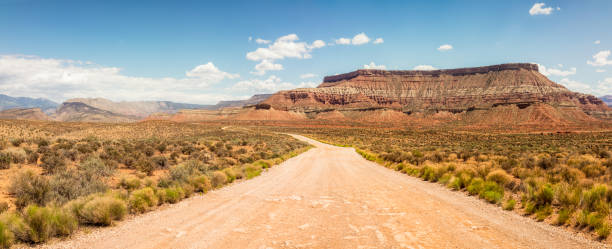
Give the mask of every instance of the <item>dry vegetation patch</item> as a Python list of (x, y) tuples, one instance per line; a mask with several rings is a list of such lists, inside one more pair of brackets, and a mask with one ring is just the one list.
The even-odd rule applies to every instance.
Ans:
[(0, 177), (6, 182), (0, 186), (0, 247), (8, 247), (15, 242), (36, 243), (44, 242), (53, 237), (70, 235), (80, 225), (106, 226), (124, 218), (129, 213), (136, 214), (149, 211), (165, 203), (175, 203), (196, 193), (203, 193), (240, 179), (250, 179), (266, 168), (279, 163), (307, 149), (307, 145), (288, 136), (254, 128), (229, 129), (207, 124), (183, 124), (168, 122), (148, 122), (129, 124), (68, 123), (0, 120)]

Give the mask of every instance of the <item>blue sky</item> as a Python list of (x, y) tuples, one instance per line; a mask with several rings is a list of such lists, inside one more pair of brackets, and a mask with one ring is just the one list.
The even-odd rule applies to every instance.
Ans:
[[(352, 71), (368, 65), (390, 69), (447, 68), (479, 66), (511, 62), (533, 62), (543, 65), (549, 78), (572, 89), (597, 95), (612, 94), (612, 19), (612, 1), (285, 1), (72, 1), (0, 0), (0, 92), (14, 96), (44, 97), (59, 101), (75, 97), (102, 97), (114, 100), (165, 100), (196, 103), (215, 103), (219, 100), (247, 97), (255, 93), (268, 93), (283, 89), (318, 85), (324, 76)], [(258, 38), (270, 43), (257, 43)]]

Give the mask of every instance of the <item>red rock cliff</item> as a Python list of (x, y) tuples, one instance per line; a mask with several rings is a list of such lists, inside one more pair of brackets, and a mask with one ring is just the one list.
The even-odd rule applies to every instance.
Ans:
[(602, 101), (594, 96), (573, 92), (563, 86), (553, 82), (539, 72), (536, 64), (517, 63), (487, 66), (483, 67), (422, 71), (418, 70), (400, 71), (374, 70), (359, 70), (349, 73), (325, 77), (323, 82), (316, 88), (305, 88), (278, 92), (265, 101), (276, 109), (311, 111), (331, 109), (355, 109), (383, 107), (399, 109), (406, 111), (448, 110), (453, 112), (471, 109), (487, 109), (498, 105), (513, 104), (525, 106), (535, 103), (545, 103), (555, 106), (578, 107), (586, 112), (595, 114), (609, 112), (610, 108)]

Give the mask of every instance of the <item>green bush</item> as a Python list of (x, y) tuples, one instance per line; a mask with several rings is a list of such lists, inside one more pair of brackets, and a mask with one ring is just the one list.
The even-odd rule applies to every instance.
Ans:
[(67, 204), (75, 216), (79, 218), (80, 222), (84, 224), (100, 225), (107, 226), (112, 224), (112, 221), (123, 219), (127, 212), (127, 205), (123, 200), (107, 194), (108, 195), (93, 195), (88, 197), (73, 201)]
[(12, 233), (16, 239), (23, 241), (28, 241), (29, 235), (29, 228), (23, 219), (18, 213), (14, 212), (5, 212), (0, 216), (0, 220)]
[(508, 211), (514, 210), (516, 204), (516, 200), (515, 200), (511, 198), (506, 201), (507, 202), (503, 205), (503, 209), (505, 210), (509, 210)]
[(131, 177), (129, 178), (121, 178), (119, 185), (120, 187), (129, 191), (132, 191), (140, 188), (142, 184), (141, 185), (141, 180), (135, 177)]
[(224, 170), (223, 168), (223, 173), (225, 173), (226, 174), (228, 183), (232, 183), (236, 179), (236, 175), (233, 169), (231, 168), (225, 168)]
[(502, 169), (498, 169), (489, 173), (486, 178), (487, 181), (492, 181), (497, 183), (502, 186), (505, 186), (512, 181), (513, 177), (504, 170)]
[(561, 209), (558, 214), (556, 222), (557, 225), (565, 225), (571, 217), (572, 213), (573, 212), (569, 209)]
[(212, 186), (211, 182), (208, 177), (204, 175), (199, 175), (201, 176), (194, 176), (190, 178), (189, 183), (194, 187), (194, 191), (199, 192), (205, 193), (212, 188)]
[(170, 203), (175, 203), (179, 202), (184, 194), (182, 188), (178, 187), (169, 187), (171, 188), (166, 188), (161, 191), (163, 202)]
[(610, 208), (607, 199), (607, 194), (608, 190), (607, 186), (603, 185), (596, 185), (589, 190), (584, 192), (583, 198), (583, 202), (587, 210), (591, 212), (598, 212), (604, 215), (608, 215)]
[(57, 235), (62, 236), (69, 235), (76, 229), (78, 224), (76, 219), (71, 213), (59, 208), (45, 207), (41, 207), (34, 205), (30, 205), (24, 209), (23, 217), (25, 222), (29, 228), (29, 241), (35, 243), (45, 242), (50, 238)]
[(483, 190), (480, 192), (479, 196), (487, 201), (491, 203), (499, 203), (503, 197), (504, 195), (504, 189), (495, 182), (491, 181), (485, 181)]
[(598, 234), (599, 239), (605, 239), (608, 237), (609, 237), (611, 230), (611, 226), (606, 222), (604, 222), (600, 227), (596, 229), (596, 233)]
[(476, 177), (478, 178), (474, 178), (467, 187), (467, 190), (470, 195), (477, 195), (481, 193), (479, 192), (482, 192), (484, 188), (484, 181), (482, 178)]
[(10, 248), (14, 242), (15, 237), (11, 230), (9, 229), (7, 225), (0, 221), (0, 248)]
[(145, 187), (147, 188), (140, 189), (132, 192), (128, 200), (130, 212), (133, 213), (143, 213), (149, 210), (153, 207), (157, 206), (158, 202), (158, 199), (153, 189), (149, 187)]
[(545, 220), (546, 218), (552, 214), (552, 207), (549, 205), (545, 205), (547, 206), (543, 206), (536, 211), (536, 220), (541, 221)]
[(245, 175), (247, 179), (251, 179), (255, 177), (260, 175), (262, 171), (261, 168), (258, 167), (253, 165), (249, 165), (244, 168)]

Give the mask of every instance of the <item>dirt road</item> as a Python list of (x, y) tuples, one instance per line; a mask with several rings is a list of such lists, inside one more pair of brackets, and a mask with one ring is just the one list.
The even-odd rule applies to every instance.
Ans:
[(318, 146), (271, 169), (261, 176), (248, 181), (241, 182), (123, 222), (112, 228), (97, 229), (88, 234), (82, 233), (69, 240), (56, 242), (42, 246), (46, 248), (253, 248), (257, 249), (278, 248), (597, 248), (603, 245), (555, 227), (533, 221), (457, 192), (453, 192), (439, 185), (422, 181), (379, 166), (363, 159), (350, 148), (341, 148), (323, 144), (306, 138), (297, 137)]

